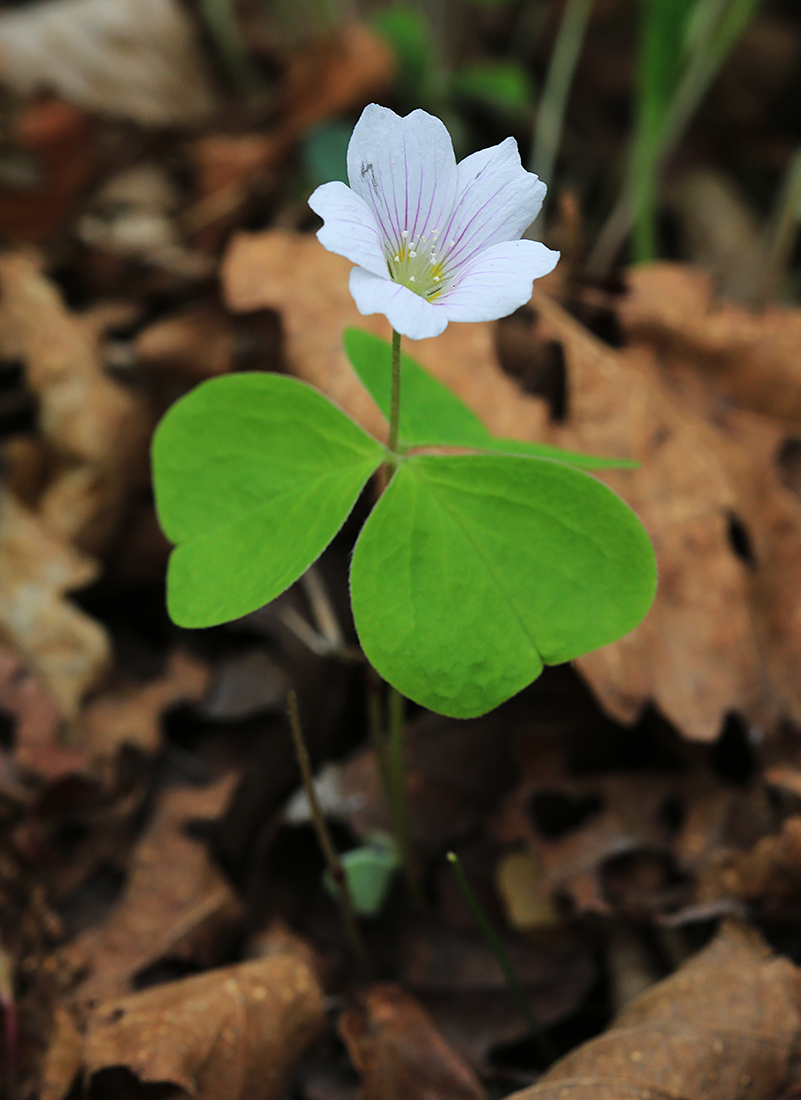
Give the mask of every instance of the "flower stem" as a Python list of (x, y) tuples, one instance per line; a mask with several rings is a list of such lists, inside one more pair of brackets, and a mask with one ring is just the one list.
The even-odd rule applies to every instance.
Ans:
[(548, 1065), (556, 1059), (556, 1052), (535, 1015), (525, 992), (496, 930), (469, 884), (458, 856), (452, 851), (448, 851), (447, 858), (452, 865), (461, 891), (484, 935), (504, 975), (507, 985), (515, 1000), (529, 1028), (530, 1034), (537, 1044)]
[(294, 690), (289, 690), (287, 699), (289, 720), (304, 789), (309, 804), (313, 825), (330, 875), (335, 887), (346, 935), (355, 958), (365, 976), (372, 976), (373, 968), (356, 917), (347, 877), (336, 851), (317, 795), (308, 751), (303, 734), (300, 720), (297, 696)]
[(393, 330), (392, 341), (391, 376), (391, 398), (389, 436), (388, 444), (390, 453), (396, 463), (398, 451), (401, 379), (401, 334)]
[(389, 733), (387, 751), (384, 758), (386, 789), (396, 842), (399, 850), (409, 891), (414, 902), (421, 908), (425, 908), (425, 899), (415, 847), (412, 840), (406, 783), (404, 725), (404, 696), (389, 684)]

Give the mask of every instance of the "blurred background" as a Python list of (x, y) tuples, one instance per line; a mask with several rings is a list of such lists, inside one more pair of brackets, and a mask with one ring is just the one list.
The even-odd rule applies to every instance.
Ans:
[[(546, 212), (535, 232), (562, 248), (571, 267), (597, 280), (625, 261), (663, 257), (696, 260), (712, 270), (728, 294), (751, 301), (793, 293), (801, 183), (801, 14), (794, 0), (430, 0), (388, 4), (333, 0), (55, 0), (49, 3), (4, 3), (0, 17), (1, 144), (0, 149), (0, 233), (8, 240), (51, 241), (64, 231), (87, 247), (133, 252), (148, 248), (142, 208), (171, 219), (172, 236), (207, 248), (221, 244), (232, 224), (313, 226), (304, 198), (320, 182), (343, 177), (348, 136), (363, 104), (374, 98), (404, 114), (418, 106), (445, 119), (460, 157), (514, 133), (525, 163), (550, 185)], [(139, 205), (140, 233), (122, 208)], [(137, 177), (128, 170), (145, 161), (150, 169)]]

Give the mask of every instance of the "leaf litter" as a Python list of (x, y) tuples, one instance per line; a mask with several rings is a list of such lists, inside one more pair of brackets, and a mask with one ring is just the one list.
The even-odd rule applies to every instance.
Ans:
[[(0, 82), (15, 89), (10, 148), (36, 170), (21, 186), (0, 180), (0, 222), (7, 239), (40, 242), (41, 254), (7, 249), (0, 257), (0, 429), (5, 478), (0, 519), (0, 813), (9, 839), (0, 853), (0, 935), (14, 967), (24, 1096), (61, 1100), (81, 1075), (94, 1096), (140, 1096), (163, 1087), (181, 1095), (279, 1098), (290, 1078), (299, 1097), (418, 1096), (552, 1095), (753, 1097), (791, 1094), (798, 1037), (797, 971), (747, 928), (749, 920), (792, 958), (801, 890), (799, 709), (799, 310), (792, 306), (743, 307), (721, 299), (699, 263), (640, 265), (606, 288), (576, 281), (582, 200), (563, 194), (556, 233), (571, 234), (572, 256), (519, 314), (500, 325), (451, 325), (442, 338), (408, 349), (476, 411), (493, 433), (638, 461), (639, 468), (598, 474), (637, 509), (657, 545), (661, 577), (657, 606), (634, 635), (542, 680), (488, 719), (466, 724), (417, 713), (408, 722), (409, 793), (434, 905), (424, 917), (407, 910), (399, 886), (366, 932), (386, 981), (357, 989), (307, 821), (281, 804), (296, 782), (283, 711), (287, 688), (298, 689), (314, 760), (327, 765), (328, 813), (343, 851), (387, 825), (360, 709), (364, 680), (347, 611), (348, 535), (320, 560), (327, 627), (321, 631), (319, 594), (303, 586), (227, 630), (179, 634), (164, 620), (162, 583), (167, 547), (154, 521), (146, 449), (159, 413), (200, 379), (238, 370), (284, 370), (315, 384), (380, 438), (386, 424), (344, 360), (341, 337), (348, 324), (388, 336), (381, 319), (359, 317), (347, 292), (347, 264), (318, 247), (295, 175), (313, 130), (392, 92), (397, 60), (373, 32), (357, 25), (287, 44), (252, 12), (243, 23), (266, 82), (258, 97), (234, 101), (190, 10), (165, 2), (105, 8), (88, 0), (4, 12), (0, 22)], [(758, 268), (763, 242), (747, 209), (691, 200), (677, 188), (669, 195), (687, 250), (716, 269), (728, 290), (757, 300), (765, 274), (732, 269), (733, 241), (745, 241)], [(513, 959), (538, 1016), (566, 1055), (543, 1076), (524, 1022), (441, 857), (453, 847)], [(144, 80), (134, 89), (117, 49), (123, 41)], [(153, 131), (168, 125), (169, 158)], [(51, 88), (50, 97), (24, 98), (31, 86)], [(734, 913), (703, 953), (694, 950)]]

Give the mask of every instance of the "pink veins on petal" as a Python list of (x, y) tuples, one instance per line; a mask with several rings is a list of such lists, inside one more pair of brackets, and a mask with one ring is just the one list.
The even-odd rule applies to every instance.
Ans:
[(541, 208), (546, 188), (536, 176), (523, 168), (514, 138), (468, 156), (457, 165), (450, 136), (442, 121), (419, 109), (404, 117), (374, 103), (364, 110), (352, 134), (348, 150), (348, 186), (338, 181), (318, 186), (308, 203), (325, 221), (317, 236), (326, 248), (353, 261), (349, 288), (361, 313), (384, 313), (395, 330), (416, 340), (440, 334), (450, 321), (486, 321), (505, 316), (530, 299), (533, 281), (552, 270), (560, 256), (538, 242), (520, 239)]

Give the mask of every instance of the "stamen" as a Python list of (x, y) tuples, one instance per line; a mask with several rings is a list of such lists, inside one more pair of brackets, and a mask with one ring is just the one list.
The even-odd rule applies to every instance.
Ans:
[(408, 236), (408, 230), (403, 230), (401, 235), (402, 235), (403, 238), (407, 238)]
[(400, 262), (400, 257), (399, 255), (395, 255), (394, 259), (396, 263), (397, 262)]
[(414, 276), (413, 275), (409, 277), (409, 281), (411, 282), (415, 282), (416, 280)]
[(417, 251), (413, 250), (412, 249), (409, 253), (410, 258), (415, 258), (417, 255)]

